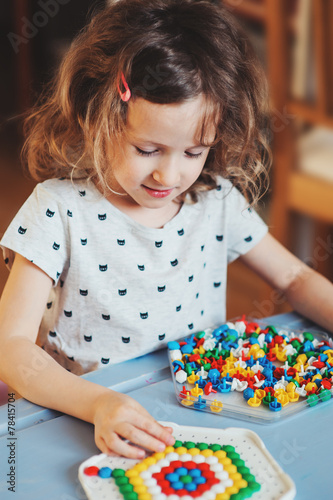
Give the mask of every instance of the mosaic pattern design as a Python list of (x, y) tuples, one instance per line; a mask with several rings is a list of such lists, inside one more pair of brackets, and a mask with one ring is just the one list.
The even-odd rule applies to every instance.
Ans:
[(197, 498), (204, 500), (241, 500), (251, 497), (254, 492), (260, 490), (261, 486), (257, 481), (233, 446), (225, 445), (176, 441), (174, 447), (167, 447), (163, 453), (155, 453), (139, 462), (128, 470), (92, 467), (85, 468), (85, 475), (96, 475), (106, 478), (113, 478), (124, 500), (190, 500)]

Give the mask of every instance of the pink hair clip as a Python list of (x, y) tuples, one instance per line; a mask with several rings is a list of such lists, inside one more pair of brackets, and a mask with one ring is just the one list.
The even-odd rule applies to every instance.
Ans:
[(126, 102), (129, 101), (129, 100), (131, 96), (131, 92), (126, 80), (123, 73), (121, 73), (121, 79), (123, 84), (125, 88), (125, 92), (122, 92), (118, 82), (118, 91), (122, 101)]

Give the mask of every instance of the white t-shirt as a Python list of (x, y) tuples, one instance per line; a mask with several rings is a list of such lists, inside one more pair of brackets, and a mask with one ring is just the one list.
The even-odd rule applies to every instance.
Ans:
[(53, 279), (53, 285), (39, 332), (39, 340), (44, 349), (61, 364), (72, 372), (79, 374), (141, 355), (165, 346), (167, 342), (225, 321), (227, 264), (255, 246), (267, 232), (267, 227), (257, 214), (248, 208), (244, 198), (228, 181), (220, 179), (219, 188), (201, 194), (197, 204), (184, 204), (177, 215), (162, 228), (156, 229), (140, 225), (107, 201), (92, 183), (53, 179), (39, 184), (17, 214), (0, 242), (7, 265), (11, 268), (15, 251), (32, 262)]

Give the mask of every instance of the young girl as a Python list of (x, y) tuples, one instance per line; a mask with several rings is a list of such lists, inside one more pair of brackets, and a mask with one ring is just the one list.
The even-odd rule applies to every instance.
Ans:
[(117, 0), (96, 16), (76, 39), (65, 58), (54, 83), (28, 118), (25, 152), (30, 173), (40, 182), (14, 219), (1, 242), (5, 259), (11, 270), (0, 304), (0, 378), (30, 400), (94, 423), (96, 443), (101, 451), (136, 458), (144, 455), (140, 446), (157, 451), (174, 442), (169, 429), (158, 424), (138, 403), (128, 397), (87, 381), (77, 375), (163, 347), (169, 341), (225, 321), (226, 264), (239, 257), (273, 286), (285, 293), (292, 307), (333, 331), (333, 285), (300, 262), (267, 233), (267, 228), (250, 206), (257, 200), (268, 154), (261, 134), (262, 118), (263, 78), (247, 41), (220, 4), (202, 0)]

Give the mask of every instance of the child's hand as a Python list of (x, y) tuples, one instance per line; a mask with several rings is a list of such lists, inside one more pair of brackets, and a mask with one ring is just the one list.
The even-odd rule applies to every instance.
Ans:
[(129, 396), (119, 393), (110, 390), (99, 397), (95, 405), (94, 417), (95, 433), (95, 442), (99, 449), (104, 453), (111, 454), (115, 454), (134, 459), (143, 458), (145, 455), (145, 451), (128, 443), (121, 438), (124, 438), (128, 440), (135, 445), (138, 445), (146, 449), (158, 452), (164, 450), (165, 446), (174, 444), (174, 439), (171, 434), (172, 429), (161, 426), (142, 406)]

